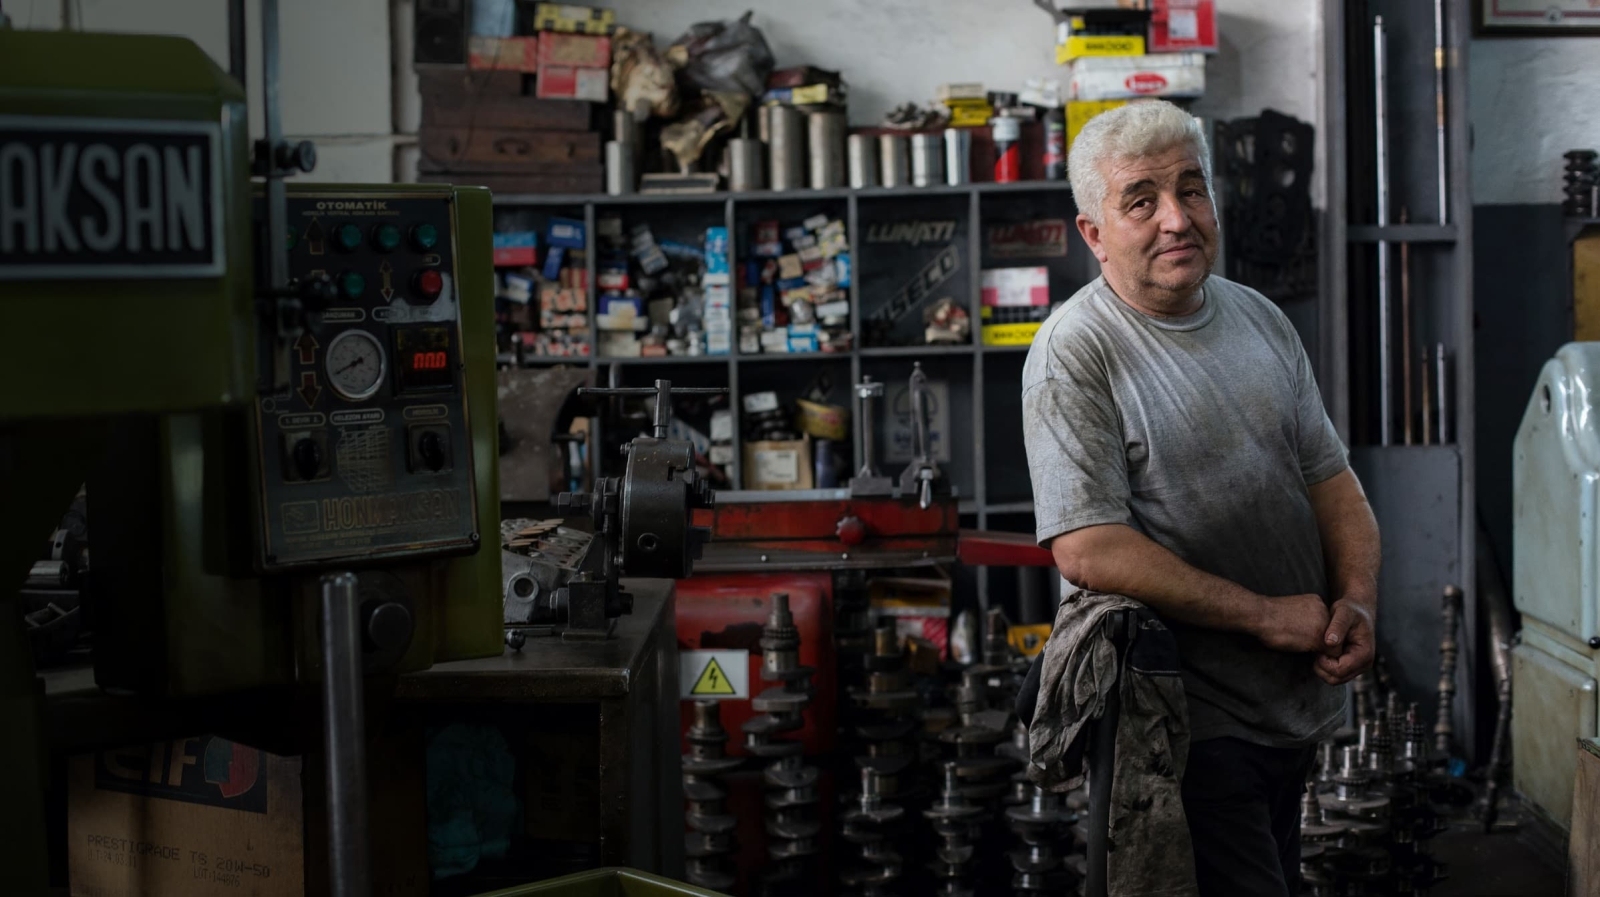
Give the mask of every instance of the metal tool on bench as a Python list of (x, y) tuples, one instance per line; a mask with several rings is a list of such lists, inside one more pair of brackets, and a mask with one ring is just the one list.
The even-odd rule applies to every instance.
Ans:
[(848, 483), (851, 497), (889, 496), (893, 494), (893, 481), (880, 473), (877, 466), (874, 405), (884, 394), (883, 383), (873, 381), (870, 376), (864, 375), (855, 388), (858, 405), (857, 425), (860, 432), (862, 455), (862, 467)]
[(670, 380), (657, 380), (654, 387), (624, 388), (581, 388), (579, 396), (654, 397), (651, 434), (638, 436), (626, 445), (627, 463), (623, 477), (597, 477), (593, 493), (560, 493), (553, 502), (560, 516), (586, 515), (594, 519), (594, 539), (574, 573), (563, 582), (528, 592), (528, 577), (535, 572), (528, 563), (509, 551), (502, 559), (506, 592), (508, 643), (518, 649), (528, 635), (560, 633), (565, 640), (603, 639), (611, 636), (617, 617), (631, 612), (633, 598), (620, 586), (620, 576), (677, 579), (687, 578), (710, 535), (710, 529), (693, 525), (693, 511), (713, 508), (714, 494), (708, 482), (697, 475), (691, 443), (669, 438), (672, 396), (725, 394), (726, 388), (672, 388)]
[(901, 475), (899, 484), (901, 497), (917, 496), (919, 507), (925, 510), (931, 506), (935, 492), (948, 492), (948, 486), (932, 456), (932, 449), (928, 431), (928, 405), (931, 396), (925, 376), (918, 361), (910, 379), (909, 401), (913, 440), (911, 461)]

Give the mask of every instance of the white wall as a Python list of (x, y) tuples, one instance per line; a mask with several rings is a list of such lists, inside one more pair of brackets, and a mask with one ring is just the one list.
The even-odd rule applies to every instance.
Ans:
[[(734, 18), (751, 8), (780, 65), (811, 64), (843, 71), (851, 86), (850, 115), (854, 124), (875, 124), (889, 108), (907, 101), (929, 102), (943, 81), (982, 81), (991, 89), (1019, 90), (1027, 77), (1064, 77), (1065, 70), (1053, 63), (1054, 28), (1050, 17), (1026, 0), (598, 0), (616, 10), (618, 22), (653, 33), (663, 47), (696, 21)], [(320, 152), (318, 180), (388, 180), (391, 155), (389, 4), (385, 0), (280, 0), (282, 102), (286, 134), (317, 139)], [(1220, 0), (1221, 52), (1208, 63), (1208, 96), (1196, 106), (1201, 115), (1229, 118), (1254, 114), (1267, 107), (1319, 125), (1316, 61), (1321, 40), (1321, 0)], [(225, 0), (67, 0), (79, 4), (85, 29), (173, 33), (189, 35), (226, 67), (227, 29)], [(58, 27), (61, 0), (6, 0), (5, 6), (19, 27)], [(259, 110), (259, 85), (252, 76), (252, 110)], [(254, 23), (258, 9), (252, 1), (249, 16)]]
[[(284, 133), (289, 139), (313, 139), (318, 146), (319, 162), (312, 180), (344, 182), (391, 180), (392, 172), (389, 12), (388, 0), (280, 0), (280, 91)], [(70, 0), (81, 13), (81, 29), (92, 31), (179, 34), (194, 40), (225, 70), (228, 65), (228, 25), (226, 0)], [(55, 0), (6, 0), (4, 5), (15, 27), (57, 28), (61, 24), (61, 4)], [(258, 4), (247, 3), (250, 32), (250, 101), (253, 134), (261, 134), (260, 58), (257, 41)]]
[(1475, 204), (1560, 203), (1564, 151), (1575, 148), (1600, 148), (1600, 38), (1502, 38), (1473, 40), (1470, 49), (1470, 99), (1473, 130), (1472, 185)]
[[(696, 21), (738, 18), (748, 8), (781, 66), (808, 64), (842, 71), (850, 87), (851, 124), (876, 124), (887, 110), (908, 101), (931, 102), (938, 84), (949, 81), (981, 81), (991, 90), (1020, 90), (1027, 77), (1053, 77), (1065, 81), (1065, 69), (1054, 64), (1054, 26), (1049, 16), (1026, 0), (735, 0), (611, 0), (618, 22), (652, 34), (663, 48)], [(1221, 49), (1208, 68), (1208, 95), (1197, 109), (1206, 116), (1235, 117), (1253, 114), (1266, 107), (1309, 121), (1317, 121), (1316, 59), (1320, 42), (1320, 5), (1312, 0), (1220, 0)]]

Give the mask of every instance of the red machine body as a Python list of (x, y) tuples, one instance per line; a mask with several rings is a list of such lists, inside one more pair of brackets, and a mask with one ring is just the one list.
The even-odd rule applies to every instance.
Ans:
[[(695, 576), (677, 583), (676, 626), (679, 650), (748, 650), (749, 695), (753, 696), (778, 684), (761, 680), (762, 657), (759, 640), (770, 609), (770, 596), (777, 592), (787, 593), (795, 625), (800, 634), (799, 662), (813, 668), (813, 703), (804, 711), (805, 725), (800, 735), (809, 756), (833, 750), (836, 739), (836, 663), (831, 573), (819, 572), (701, 574), (697, 568)], [(722, 698), (721, 720), (730, 737), (726, 752), (731, 756), (746, 756), (741, 726), (754, 715), (749, 699)], [(686, 732), (693, 719), (688, 701), (681, 703), (681, 732)]]

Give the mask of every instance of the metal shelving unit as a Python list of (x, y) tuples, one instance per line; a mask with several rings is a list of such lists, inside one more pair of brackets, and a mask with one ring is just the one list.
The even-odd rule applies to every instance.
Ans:
[[(1472, 29), (1470, 4), (1442, 2), (1444, 155), (1440, 174), (1435, 89), (1435, 6), (1390, 0), (1324, 5), (1323, 114), (1328, 206), (1321, 224), (1323, 238), (1318, 376), (1331, 417), (1348, 445), (1383, 532), (1385, 561), (1380, 582), (1380, 650), (1407, 700), (1431, 695), (1437, 683), (1440, 593), (1448, 583), (1464, 590), (1455, 716), (1460, 750), (1472, 761), (1484, 739), (1472, 697), (1482, 667), (1476, 594), (1475, 423), (1473, 309), (1473, 210), (1470, 190), (1468, 60)], [(1379, 439), (1377, 353), (1382, 350), (1376, 302), (1376, 255), (1384, 243), (1392, 254), (1393, 324), (1400, 321), (1399, 243), (1409, 243), (1412, 326), (1421, 346), (1446, 345), (1450, 431), (1446, 444), (1402, 444), (1403, 426), (1394, 427), (1389, 445)], [(1376, 210), (1375, 19), (1384, 21), (1389, 219), (1381, 225)], [(1399, 373), (1395, 374), (1393, 422), (1402, 424)], [(1411, 223), (1397, 224), (1401, 208), (1409, 208)]]
[[(1031, 515), (1033, 506), (1013, 480), (998, 500), (991, 500), (993, 479), (1026, 469), (1022, 445), (1019, 395), (1021, 363), (1028, 346), (988, 346), (981, 344), (980, 273), (986, 267), (1047, 265), (1052, 268), (1051, 298), (1063, 300), (1098, 274), (1098, 267), (1070, 225), (1077, 212), (1066, 181), (1036, 181), (1007, 184), (984, 183), (950, 186), (706, 193), (675, 195), (499, 195), (493, 200), (498, 211), (533, 211), (576, 218), (581, 207), (591, 248), (588, 254), (592, 352), (597, 291), (593, 248), (596, 218), (620, 211), (626, 220), (693, 222), (693, 226), (721, 225), (728, 227), (735, 271), (742, 262), (741, 214), (754, 206), (767, 215), (776, 207), (793, 208), (796, 220), (823, 207), (845, 218), (854, 268), (851, 286), (853, 350), (827, 353), (696, 356), (539, 358), (524, 360), (528, 366), (567, 364), (600, 368), (618, 364), (623, 381), (644, 383), (657, 377), (721, 375), (736, 397), (732, 405), (735, 433), (741, 433), (740, 390), (771, 388), (776, 364), (790, 362), (803, 368), (794, 378), (796, 387), (828, 365), (848, 366), (848, 383), (858, 382), (864, 372), (886, 381), (909, 377), (912, 361), (921, 361), (930, 378), (947, 381), (953, 406), (951, 429), (963, 442), (951, 446), (952, 462), (941, 462), (957, 489), (965, 525), (989, 526), (991, 515), (1007, 515), (1006, 525), (1017, 526), (1019, 515)], [(902, 212), (906, 217), (957, 218), (956, 244), (962, 253), (962, 269), (944, 288), (952, 296), (964, 295), (972, 324), (972, 343), (959, 345), (863, 346), (863, 314), (870, 314), (884, 299), (874, 290), (863, 296), (864, 270), (881, 251), (864, 241), (862, 218)], [(988, 259), (983, 238), (984, 224), (1031, 220), (1056, 217), (1068, 223), (1068, 256), (1048, 259)], [(841, 369), (834, 399), (852, 406)], [(988, 601), (988, 575), (978, 576), (979, 602)], [(852, 470), (860, 464), (859, 435), (852, 434)], [(741, 485), (742, 449), (735, 451), (734, 483)], [(1005, 405), (1005, 419), (985, 420), (991, 406)], [(986, 429), (1014, 431), (1014, 437), (985, 439)], [(955, 418), (956, 408), (970, 408), (971, 420)]]

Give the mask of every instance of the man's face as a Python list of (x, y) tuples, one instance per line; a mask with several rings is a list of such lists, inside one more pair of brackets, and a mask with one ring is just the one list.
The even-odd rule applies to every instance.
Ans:
[(1138, 158), (1117, 158), (1102, 164), (1108, 187), (1098, 226), (1080, 214), (1078, 227), (1118, 294), (1153, 311), (1181, 313), (1212, 269), (1218, 251), (1216, 214), (1199, 158), (1187, 147), (1179, 146)]

